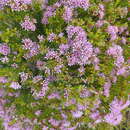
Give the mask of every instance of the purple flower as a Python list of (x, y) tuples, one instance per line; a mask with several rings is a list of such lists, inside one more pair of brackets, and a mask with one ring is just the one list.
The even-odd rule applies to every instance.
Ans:
[(73, 117), (76, 118), (80, 118), (83, 114), (83, 112), (81, 111), (74, 111), (76, 112), (72, 112)]
[(119, 100), (115, 97), (113, 101), (112, 101), (110, 105), (110, 109), (111, 111), (116, 113), (119, 112), (124, 109), (130, 105), (130, 101), (128, 100), (125, 102), (122, 101), (124, 100)]
[(107, 54), (116, 58), (117, 57), (122, 56), (123, 50), (121, 47), (122, 46), (116, 45), (115, 44), (107, 50)]
[(61, 55), (65, 53), (69, 48), (69, 45), (67, 44), (62, 44), (59, 46), (59, 50)]
[(72, 19), (73, 13), (73, 9), (68, 7), (65, 7), (65, 11), (63, 15), (63, 19), (67, 22), (71, 21)]
[(44, 68), (45, 62), (38, 60), (36, 63), (36, 67), (40, 70), (44, 70)]
[(55, 40), (56, 36), (56, 34), (53, 33), (49, 34), (49, 35), (47, 39), (50, 43), (51, 42)]
[(10, 65), (12, 66), (10, 67), (17, 68), (18, 68), (18, 64), (14, 63)]
[(45, 40), (43, 35), (38, 35), (37, 37), (40, 43), (41, 42)]
[(36, 75), (38, 76), (33, 77), (33, 83), (36, 83), (42, 80), (44, 78), (40, 75)]
[(59, 36), (61, 39), (63, 37), (64, 33), (63, 32), (59, 33), (58, 37)]
[(83, 66), (79, 66), (81, 67), (77, 70), (82, 74), (85, 72), (85, 68)]
[(42, 22), (44, 24), (48, 24), (48, 19), (53, 16), (55, 15), (56, 8), (54, 7), (48, 6), (46, 9), (46, 10), (43, 15)]
[(49, 128), (47, 126), (43, 126), (42, 130), (47, 130)]
[(22, 72), (19, 73), (21, 80), (21, 82), (25, 82), (28, 78), (29, 77), (28, 73)]
[(127, 26), (123, 26), (119, 27), (119, 34), (123, 33), (127, 28)]
[(93, 53), (93, 49), (92, 45), (88, 42), (87, 41), (86, 34), (84, 30), (80, 27), (76, 26), (78, 27), (72, 26), (68, 26), (66, 30), (67, 30), (68, 38), (69, 41), (68, 42), (69, 47), (71, 48), (71, 52), (70, 53), (67, 57), (68, 61), (68, 65), (70, 66), (78, 64), (82, 66), (82, 65), (89, 64), (91, 63), (89, 59), (90, 58), (92, 57)]
[(107, 32), (110, 34), (111, 38), (111, 40), (116, 40), (117, 39), (118, 27), (114, 26), (108, 26)]
[(103, 19), (104, 15), (104, 5), (100, 4), (99, 5), (99, 19)]
[(116, 125), (120, 124), (121, 120), (122, 122), (122, 117), (121, 110), (123, 110), (124, 109), (130, 105), (130, 101), (128, 99), (125, 103), (121, 100), (119, 100), (115, 97), (111, 104), (110, 105), (110, 110), (111, 112), (107, 114), (104, 118), (104, 121), (110, 124), (115, 126)]
[(130, 17), (126, 18), (129, 20), (127, 21), (130, 21)]
[(29, 7), (27, 6), (32, 3), (32, 0), (9, 0), (12, 1), (7, 4), (11, 7), (11, 9), (15, 11), (20, 11), (25, 10)]
[(9, 62), (9, 58), (6, 56), (1, 58), (0, 59), (2, 63), (8, 63)]
[(110, 87), (111, 89), (111, 82), (108, 80), (104, 85), (104, 95), (107, 97), (109, 97)]
[(20, 89), (21, 87), (21, 85), (17, 82), (12, 82), (9, 87), (15, 89)]
[(41, 110), (39, 110), (35, 112), (35, 115), (39, 116), (41, 114)]
[(116, 34), (118, 32), (118, 28), (115, 26), (108, 26), (108, 30), (107, 30), (109, 34)]
[[(64, 120), (62, 122), (62, 127), (65, 127), (65, 128), (68, 127), (72, 124), (68, 121)], [(64, 128), (63, 128), (63, 129), (64, 129)]]
[(87, 109), (87, 105), (86, 104), (84, 105), (78, 104), (77, 107), (78, 110), (86, 110)]
[(8, 81), (6, 77), (0, 77), (0, 83), (7, 83)]
[(49, 88), (48, 87), (50, 79), (48, 78), (47, 78), (43, 81), (42, 85), (42, 89), (37, 93), (34, 93), (34, 96), (35, 94), (37, 98), (41, 98), (45, 96), (47, 91)]
[(81, 98), (85, 98), (91, 96), (91, 92), (89, 91), (90, 90), (84, 89), (80, 92), (80, 96)]
[(96, 27), (100, 28), (101, 27), (102, 27), (105, 22), (104, 20), (98, 20), (96, 23)]
[(61, 70), (63, 67), (63, 65), (58, 65), (54, 67), (55, 72), (57, 73), (61, 73), (62, 71)]
[(49, 50), (45, 57), (47, 59), (57, 59), (59, 57), (57, 51), (51, 50)]
[(8, 0), (0, 0), (0, 10), (2, 10), (7, 4)]
[(39, 54), (39, 45), (34, 42), (31, 42), (33, 41), (29, 39), (29, 38), (27, 39), (28, 38), (22, 40), (23, 44), (24, 42), (23, 49), (28, 50), (30, 51), (23, 56), (25, 57), (23, 58), (28, 59), (38, 54)]
[(49, 121), (49, 123), (52, 123), (50, 124), (56, 127), (59, 126), (59, 125), (61, 121), (56, 120), (51, 118)]
[(94, 111), (96, 112), (92, 112), (90, 115), (90, 118), (94, 120), (95, 120), (99, 119), (100, 115), (99, 111)]
[(60, 97), (59, 93), (55, 92), (56, 93), (52, 93), (52, 94), (48, 96), (48, 99), (52, 99), (57, 98), (55, 99), (60, 99)]
[(87, 9), (89, 6), (89, 0), (66, 0), (68, 1), (64, 0), (62, 2), (63, 4), (68, 6), (72, 8), (79, 8), (77, 7), (82, 8), (85, 10), (87, 10)]
[(9, 46), (5, 43), (4, 43), (0, 45), (0, 53), (4, 55), (6, 55), (10, 54), (10, 50)]
[(29, 17), (30, 16), (25, 16), (24, 20), (25, 21), (21, 23), (22, 28), (28, 31), (35, 31), (36, 29), (36, 25), (35, 27), (36, 20), (34, 19), (31, 20)]
[(125, 37), (122, 37), (121, 43), (122, 42), (124, 44), (126, 44), (127, 41)]
[(28, 38), (24, 39), (21, 41), (24, 43), (23, 48), (24, 49), (28, 50), (29, 49), (30, 51), (33, 46), (35, 44), (32, 42), (33, 41)]
[(127, 67), (123, 67), (117, 70), (117, 75), (124, 75), (127, 71)]
[(119, 68), (123, 65), (124, 61), (124, 57), (122, 56), (118, 56), (116, 59), (115, 63), (114, 64)]
[(32, 2), (32, 0), (23, 0), (24, 4), (31, 4)]
[(122, 114), (120, 113), (112, 113), (114, 112), (107, 114), (104, 118), (106, 119), (104, 121), (110, 124), (111, 125), (117, 126), (116, 125), (120, 124), (120, 123), (122, 120)]

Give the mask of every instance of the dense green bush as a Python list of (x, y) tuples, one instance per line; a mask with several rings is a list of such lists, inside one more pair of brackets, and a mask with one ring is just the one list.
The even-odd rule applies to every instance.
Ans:
[(124, 124), (126, 121), (126, 113), (129, 109), (130, 101), (128, 97), (130, 93), (130, 70), (130, 58), (129, 41), (130, 17), (128, 0), (55, 0), (50, 0), (42, 2), (27, 0), (2, 0), (0, 3), (0, 119), (0, 129), (11, 130), (76, 130), (89, 130), (93, 129), (98, 130), (112, 130), (125, 128), (130, 129), (128, 122)]

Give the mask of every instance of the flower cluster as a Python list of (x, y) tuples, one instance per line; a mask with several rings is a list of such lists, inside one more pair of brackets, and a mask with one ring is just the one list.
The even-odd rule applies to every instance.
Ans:
[(115, 63), (114, 63), (117, 68), (116, 67), (117, 72), (116, 75), (125, 75), (123, 74), (127, 73), (128, 67), (127, 68), (124, 64), (125, 61), (123, 55), (123, 49), (118, 45), (114, 45), (107, 50), (107, 54), (113, 56), (114, 60), (115, 58)]
[(28, 8), (28, 4), (29, 6), (32, 2), (32, 0), (8, 0), (8, 4), (11, 8), (11, 9), (15, 11), (19, 11), (26, 10)]
[(0, 45), (0, 53), (6, 56), (6, 55), (10, 54), (10, 49), (8, 45), (4, 43)]
[(86, 34), (84, 30), (80, 27), (69, 26), (67, 27), (68, 41), (68, 46), (70, 47), (71, 51), (69, 55), (67, 57), (68, 61), (68, 65), (70, 66), (78, 64), (81, 66), (88, 64), (94, 63), (93, 64), (96, 66), (98, 66), (99, 61), (97, 57), (96, 58), (96, 53), (94, 53), (94, 50), (91, 43), (87, 41)]
[(65, 9), (63, 15), (63, 19), (67, 22), (71, 21), (72, 20), (73, 12), (74, 8), (83, 8), (84, 10), (88, 10), (87, 9), (89, 6), (89, 0), (62, 0), (60, 1), (55, 3), (54, 5), (50, 6), (47, 7), (45, 13), (44, 11), (42, 22), (43, 24), (47, 24), (49, 23), (48, 20), (50, 17), (55, 16), (55, 13), (58, 8), (62, 6), (64, 6)]
[(128, 100), (127, 99), (126, 103), (122, 103), (124, 102), (121, 100), (117, 100), (119, 99), (115, 98), (110, 105), (110, 113), (108, 114), (104, 117), (106, 122), (112, 125), (116, 125), (120, 124), (120, 123), (122, 120), (122, 116), (121, 111), (130, 105), (130, 101)]
[(65, 7), (65, 11), (63, 15), (63, 19), (67, 22), (71, 21), (72, 19), (73, 13), (73, 9), (69, 7)]
[(69, 0), (65, 1), (67, 0), (62, 0), (62, 2), (63, 4), (68, 6), (72, 8), (79, 8), (77, 7), (82, 8), (85, 10), (89, 7), (89, 0)]
[(20, 11), (27, 10), (29, 5), (33, 4), (32, 3), (32, 0), (1, 0), (0, 3), (0, 10), (4, 9), (5, 6), (9, 6), (12, 10), (16, 11)]
[(8, 0), (1, 0), (0, 3), (0, 10), (2, 10), (6, 4), (7, 4)]
[(111, 37), (111, 40), (116, 40), (117, 39), (118, 27), (114, 26), (108, 26), (108, 29), (107, 30)]
[(55, 40), (56, 36), (56, 34), (52, 33), (47, 37), (49, 38), (47, 38), (49, 42), (51, 42)]
[(56, 7), (51, 6), (53, 7), (49, 6), (46, 8), (46, 12), (45, 10), (42, 20), (43, 25), (44, 24), (48, 24), (48, 19), (53, 16), (55, 15)]
[(34, 19), (31, 21), (29, 17), (30, 16), (25, 16), (24, 20), (25, 21), (21, 23), (22, 28), (28, 31), (31, 30), (31, 31), (35, 31), (36, 29), (36, 25), (35, 27), (36, 20)]
[(33, 41), (27, 38), (25, 39), (23, 39), (22, 42), (24, 43), (23, 48), (23, 49), (28, 50), (30, 51), (24, 55), (24, 58), (27, 59), (32, 57), (38, 54), (39, 52), (39, 45), (34, 42), (31, 42)]

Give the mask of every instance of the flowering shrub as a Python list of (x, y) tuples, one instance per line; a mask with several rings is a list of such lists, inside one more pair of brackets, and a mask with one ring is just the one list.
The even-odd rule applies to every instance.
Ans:
[[(130, 17), (128, 5), (128, 0), (123, 1), (121, 0), (51, 0), (39, 2), (35, 0), (1, 0), (0, 3), (0, 119), (1, 129), (10, 130), (80, 130), (90, 130), (94, 128), (101, 130), (110, 130), (119, 129), (119, 125), (126, 121), (126, 112), (130, 103), (128, 96), (130, 93), (130, 87), (129, 83), (130, 77), (130, 62), (129, 58), (130, 54), (129, 49), (129, 33)], [(130, 128), (126, 123), (124, 127)]]

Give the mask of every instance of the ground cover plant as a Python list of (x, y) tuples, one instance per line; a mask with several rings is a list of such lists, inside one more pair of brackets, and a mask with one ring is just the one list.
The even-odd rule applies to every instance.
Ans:
[(129, 0), (39, 0), (0, 0), (0, 130), (117, 130), (130, 129), (130, 116), (129, 112), (130, 98), (129, 99), (130, 91), (130, 40), (129, 33), (130, 25)]

